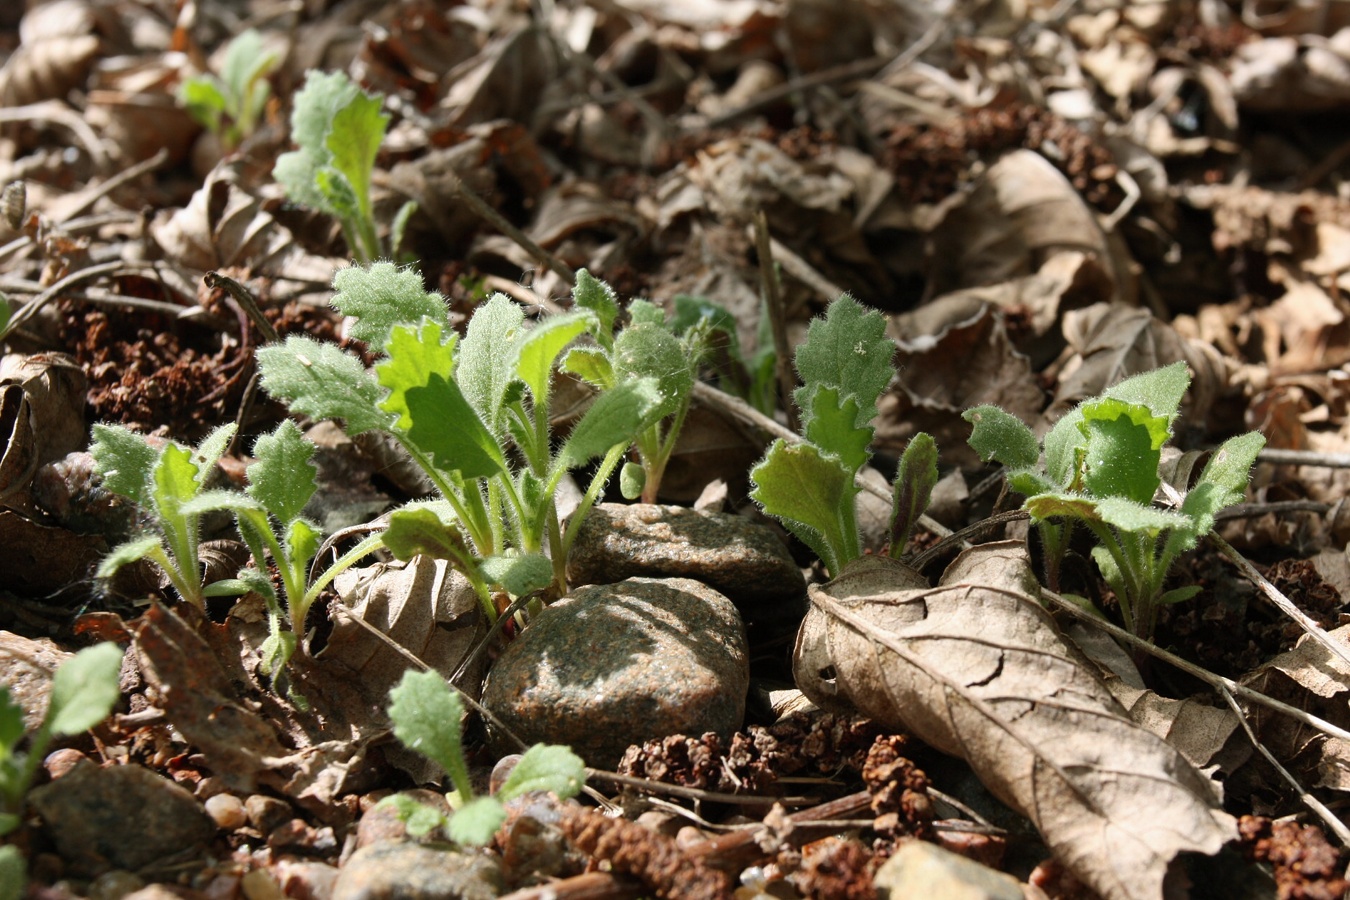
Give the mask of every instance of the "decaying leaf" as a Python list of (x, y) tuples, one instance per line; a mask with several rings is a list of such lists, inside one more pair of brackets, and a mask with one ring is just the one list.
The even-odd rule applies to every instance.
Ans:
[(223, 162), (209, 173), (203, 185), (193, 196), (187, 207), (160, 218), (150, 227), (153, 237), (169, 256), (186, 266), (204, 271), (225, 267), (247, 265), (255, 271), (271, 274), (283, 274), (289, 256), (295, 254), (295, 243), (289, 230), (277, 223), (258, 201), (240, 187), (235, 165)]
[(1210, 784), (1175, 748), (1133, 723), (1089, 667), (1059, 633), (1036, 598), (1037, 585), (1023, 544), (1003, 541), (963, 552), (932, 589), (916, 572), (886, 557), (864, 557), (824, 588), (811, 588), (812, 607), (799, 634), (794, 663), (798, 687), (820, 706), (850, 705), (889, 727), (905, 729), (936, 748), (964, 758), (992, 792), (1030, 818), (1060, 862), (1107, 900), (1139, 900), (1162, 897), (1164, 880), (1176, 855), (1190, 851), (1212, 854), (1236, 834), (1233, 819), (1221, 810)]

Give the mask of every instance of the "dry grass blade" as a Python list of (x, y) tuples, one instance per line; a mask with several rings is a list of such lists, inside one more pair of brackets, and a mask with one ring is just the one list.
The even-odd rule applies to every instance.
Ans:
[(1059, 860), (1107, 900), (1143, 900), (1160, 896), (1173, 859), (1182, 852), (1214, 853), (1235, 834), (1233, 820), (1220, 809), (1209, 782), (1171, 746), (1132, 722), (1086, 663), (1061, 636), (1036, 598), (1037, 588), (1023, 544), (1002, 541), (965, 551), (934, 589), (891, 560), (866, 557), (825, 588), (813, 590), (813, 605), (798, 641), (796, 671), (799, 687), (819, 703), (842, 699), (886, 725), (906, 729), (934, 747), (965, 758), (991, 791), (1031, 818)]

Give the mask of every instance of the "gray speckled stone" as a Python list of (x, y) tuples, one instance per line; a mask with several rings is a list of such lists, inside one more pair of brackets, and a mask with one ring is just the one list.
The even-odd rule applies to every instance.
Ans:
[[(742, 726), (748, 682), (748, 650), (744, 627), (734, 605), (716, 590), (690, 579), (633, 578), (617, 584), (583, 587), (542, 611), (496, 662), (485, 685), (482, 703), (526, 743), (543, 742), (570, 745), (590, 766), (613, 767), (629, 744), (677, 733), (697, 735), (711, 730), (725, 735)], [(489, 737), (498, 752), (515, 752), (516, 746), (490, 728)]]
[(695, 578), (729, 597), (749, 619), (801, 618), (805, 611), (805, 582), (801, 571), (775, 533), (765, 526), (736, 515), (681, 507), (646, 504), (600, 504), (593, 508), (582, 525), (568, 561), (568, 578), (573, 584), (603, 584), (637, 576)]
[(334, 884), (331, 900), (492, 900), (506, 891), (499, 863), (491, 857), (401, 842), (381, 842), (358, 849), (341, 868)]
[(99, 873), (115, 867), (134, 871), (164, 858), (203, 845), (215, 834), (216, 826), (200, 804), (186, 789), (159, 775), (137, 765), (101, 767), (85, 759), (55, 781), (30, 792), (29, 799), (45, 825), (62, 857), (82, 872)]

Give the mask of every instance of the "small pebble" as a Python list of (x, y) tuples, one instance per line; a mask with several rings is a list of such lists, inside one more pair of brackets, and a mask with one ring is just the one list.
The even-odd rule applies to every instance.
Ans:
[(145, 883), (141, 877), (125, 870), (117, 869), (102, 874), (91, 883), (88, 889), (88, 900), (120, 900), (130, 894), (144, 887)]
[(228, 831), (236, 830), (246, 824), (248, 820), (244, 804), (237, 796), (226, 793), (219, 793), (207, 798), (204, 805), (207, 812), (219, 828)]
[(79, 762), (88, 758), (83, 752), (72, 748), (64, 748), (51, 752), (44, 760), (43, 766), (53, 780), (57, 779), (68, 772)]
[(249, 795), (244, 802), (247, 817), (251, 825), (264, 834), (268, 834), (292, 818), (293, 812), (289, 804), (280, 799), (260, 794)]
[(284, 900), (285, 896), (282, 891), (280, 886), (270, 871), (263, 869), (253, 869), (246, 873), (241, 880), (241, 890), (246, 900)]

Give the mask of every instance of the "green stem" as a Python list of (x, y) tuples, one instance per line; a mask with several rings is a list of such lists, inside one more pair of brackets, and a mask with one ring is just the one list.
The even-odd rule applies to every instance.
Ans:
[[(554, 560), (561, 558), (564, 567), (568, 555), (584, 520), (598, 498), (600, 492), (622, 459), (627, 449), (627, 444), (615, 444), (606, 454), (593, 477), (581, 502), (571, 517), (560, 546), (553, 550)], [(555, 490), (562, 473), (550, 480), (550, 491)]]

